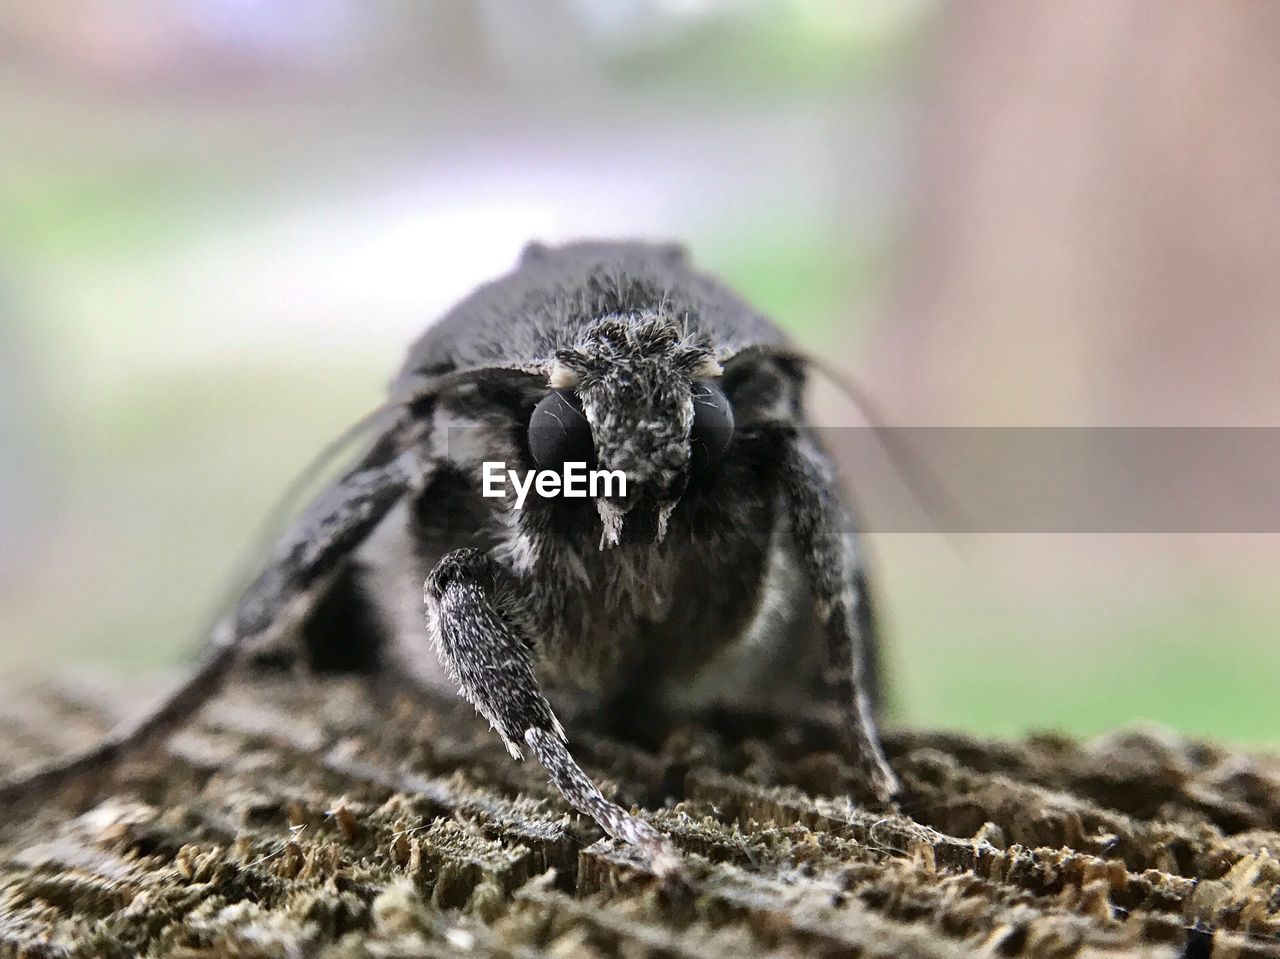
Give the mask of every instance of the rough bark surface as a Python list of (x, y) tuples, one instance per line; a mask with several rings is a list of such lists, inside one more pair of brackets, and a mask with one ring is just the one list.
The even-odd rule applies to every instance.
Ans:
[[(535, 764), (512, 762), (485, 723), (464, 707), (395, 703), (381, 708), (352, 682), (257, 683), (225, 695), (158, 755), (140, 758), (88, 792), (38, 810), (7, 811), (0, 824), (0, 956), (710, 956), (1280, 956), (1280, 759), (1236, 752), (1152, 730), (1125, 730), (1083, 744), (1052, 736), (1005, 743), (939, 733), (902, 732), (888, 737), (889, 752), (908, 789), (898, 809), (876, 807), (832, 748), (834, 729), (821, 719), (745, 720), (677, 730), (656, 752), (576, 733), (578, 755), (605, 788), (671, 834), (690, 861), (692, 895), (671, 895), (622, 849), (565, 809)], [(86, 743), (137, 693), (81, 689), (0, 699), (0, 769)]]

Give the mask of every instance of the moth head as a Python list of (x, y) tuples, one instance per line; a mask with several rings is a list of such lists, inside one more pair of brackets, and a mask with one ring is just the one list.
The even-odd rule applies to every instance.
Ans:
[(680, 325), (660, 313), (604, 317), (585, 329), (572, 349), (557, 351), (548, 376), (548, 392), (535, 407), (529, 423), (529, 450), (540, 468), (557, 468), (565, 462), (586, 461), (592, 469), (619, 471), (626, 477), (626, 496), (602, 496), (595, 501), (603, 524), (602, 544), (612, 546), (626, 540), (661, 540), (670, 517), (692, 478), (710, 476), (730, 443), (733, 432), (733, 410), (717, 382), (721, 370), (709, 348), (684, 340)]

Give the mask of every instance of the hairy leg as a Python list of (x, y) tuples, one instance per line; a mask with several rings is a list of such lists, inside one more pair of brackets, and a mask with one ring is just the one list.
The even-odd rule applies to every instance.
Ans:
[(429, 632), (441, 661), (461, 692), (493, 726), (514, 758), (522, 759), (526, 748), (536, 756), (565, 800), (600, 825), (608, 834), (638, 849), (659, 876), (679, 878), (681, 857), (668, 840), (652, 826), (605, 798), (570, 754), (564, 729), (541, 691), (533, 666), (531, 639), (520, 615), (520, 585), (497, 563), (480, 550), (463, 549), (444, 556), (427, 579), (424, 591)]
[(827, 635), (829, 658), (835, 672), (835, 684), (844, 712), (851, 743), (878, 798), (886, 802), (900, 790), (900, 782), (885, 758), (874, 716), (873, 678), (868, 667), (867, 649), (874, 643), (863, 563), (856, 526), (841, 497), (833, 465), (808, 434), (800, 433), (789, 438), (785, 464), (785, 483), (794, 536), (813, 591), (817, 612)]
[(423, 476), (422, 464), (408, 454), (389, 463), (353, 472), (320, 497), (278, 542), (268, 566), (255, 580), (232, 611), (218, 623), (195, 671), (156, 708), (138, 721), (113, 730), (101, 742), (85, 751), (18, 773), (14, 778), (0, 781), (0, 809), (46, 798), (50, 793), (109, 772), (120, 759), (146, 750), (175, 731), (218, 692), (246, 647), (269, 641), (299, 623), (324, 593), (329, 582), (353, 548), (371, 530), (406, 490)]

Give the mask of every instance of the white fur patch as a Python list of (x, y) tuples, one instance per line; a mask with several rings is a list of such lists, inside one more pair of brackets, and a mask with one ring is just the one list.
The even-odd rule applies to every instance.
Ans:
[(602, 523), (602, 531), (599, 550), (616, 547), (620, 541), (622, 531), (624, 512), (614, 504), (604, 499), (597, 499), (596, 504)]
[(560, 363), (555, 363), (551, 368), (548, 378), (548, 386), (553, 389), (561, 389), (573, 387), (578, 383), (579, 377), (576, 372)]

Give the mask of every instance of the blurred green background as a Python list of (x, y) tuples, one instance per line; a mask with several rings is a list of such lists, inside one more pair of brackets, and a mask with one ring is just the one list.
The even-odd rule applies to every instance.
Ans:
[[(377, 403), (409, 340), (471, 286), (510, 267), (524, 242), (596, 235), (674, 238), (811, 346), (863, 378), (899, 423), (935, 425), (1276, 425), (1280, 414), (1280, 189), (1279, 6), (1235, 1), (1218, 6), (1125, 0), (1086, 11), (1065, 4), (697, 0), (356, 2), (351, 0), (0, 3), (0, 670), (34, 677), (171, 665), (188, 653), (245, 544), (280, 490), (325, 440)], [(1084, 734), (1143, 719), (1250, 743), (1278, 741), (1280, 537), (1268, 535), (971, 535), (954, 549), (936, 535), (875, 535), (899, 721), (1004, 733), (1051, 727)], [(852, 412), (823, 393), (817, 415), (825, 423), (858, 422)]]

